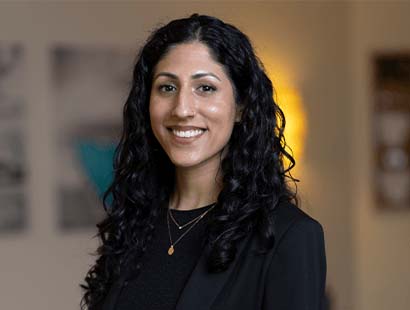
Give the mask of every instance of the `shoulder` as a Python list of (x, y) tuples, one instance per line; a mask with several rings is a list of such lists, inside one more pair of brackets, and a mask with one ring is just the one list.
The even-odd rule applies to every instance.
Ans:
[(272, 214), (272, 218), (275, 232), (275, 248), (277, 248), (285, 243), (291, 242), (292, 243), (298, 243), (302, 242), (306, 244), (323, 239), (324, 234), (322, 225), (315, 219), (292, 203), (285, 203), (279, 204)]
[(275, 214), (275, 241), (274, 246), (269, 252), (267, 256), (268, 272), (271, 281), (275, 279), (287, 278), (282, 281), (297, 281), (308, 286), (314, 283), (319, 290), (323, 291), (324, 284), (326, 276), (326, 260), (324, 236), (323, 228), (321, 224), (302, 210), (292, 204), (285, 204), (279, 206)]
[[(296, 250), (300, 250), (307, 247), (317, 246), (324, 247), (324, 230), (321, 224), (315, 219), (291, 202), (282, 202), (276, 206), (270, 216), (271, 220), (271, 225), (270, 229), (273, 231), (274, 239), (273, 247), (270, 247), (266, 253), (268, 258), (274, 254), (279, 248), (291, 251)], [(261, 249), (264, 249), (264, 241), (259, 230), (255, 230), (251, 235), (248, 247), (257, 253), (259, 253)]]
[(322, 309), (324, 298), (324, 294), (326, 279), (326, 261), (323, 231), (322, 225), (306, 213), (292, 204), (283, 204), (278, 206), (274, 213), (275, 244), (266, 257), (265, 264), (265, 272), (263, 309), (270, 309), (274, 308), (283, 309)]

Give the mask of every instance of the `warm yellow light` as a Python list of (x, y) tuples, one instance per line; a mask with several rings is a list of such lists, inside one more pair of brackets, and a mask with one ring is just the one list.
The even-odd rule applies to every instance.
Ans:
[[(281, 62), (278, 57), (272, 57), (276, 54), (270, 48), (265, 48), (261, 50), (260, 56), (267, 74), (273, 83), (276, 95), (274, 98), (284, 113), (286, 124), (284, 133), (287, 146), (286, 150), (292, 155), (296, 162), (295, 170), (291, 171), (293, 176), (295, 171), (298, 172), (300, 167), (300, 162), (303, 161), (303, 157), (307, 127), (307, 119), (302, 99), (298, 91), (293, 86), (297, 73), (291, 67), (282, 54)], [(285, 159), (285, 168), (291, 163)]]
[(288, 147), (287, 151), (292, 154), (297, 163), (301, 160), (303, 156), (306, 132), (306, 113), (305, 113), (301, 98), (295, 90), (288, 88), (279, 88), (277, 91), (277, 102), (282, 110), (285, 116), (286, 124), (284, 133), (286, 141), (286, 143), (292, 151), (291, 153)]

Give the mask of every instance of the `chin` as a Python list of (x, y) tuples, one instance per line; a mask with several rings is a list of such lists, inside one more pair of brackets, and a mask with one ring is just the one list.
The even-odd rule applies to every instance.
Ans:
[(201, 161), (199, 160), (193, 161), (195, 160), (185, 160), (171, 159), (171, 161), (175, 167), (186, 168), (193, 167), (201, 163)]
[(189, 151), (173, 150), (166, 152), (170, 160), (175, 167), (186, 168), (196, 167), (203, 166), (208, 166), (210, 167), (218, 165), (220, 161), (219, 158), (219, 152), (213, 152), (210, 150), (212, 152), (202, 152), (205, 150), (193, 151)]

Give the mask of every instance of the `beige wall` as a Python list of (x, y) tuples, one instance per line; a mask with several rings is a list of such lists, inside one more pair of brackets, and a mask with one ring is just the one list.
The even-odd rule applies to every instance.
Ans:
[[(321, 222), (325, 228), (328, 263), (328, 283), (334, 296), (335, 309), (385, 309), (381, 303), (394, 305), (394, 301), (383, 299), (397, 296), (399, 300), (396, 309), (404, 309), (404, 285), (410, 286), (407, 278), (400, 277), (398, 272), (404, 270), (410, 254), (402, 249), (407, 245), (404, 236), (409, 235), (408, 215), (376, 214), (369, 197), (368, 183), (369, 167), (360, 165), (368, 157), (366, 132), (361, 128), (369, 105), (366, 70), (367, 55), (372, 46), (376, 47), (403, 42), (409, 46), (404, 25), (394, 42), (387, 32), (382, 37), (359, 18), (364, 17), (371, 23), (378, 21), (384, 9), (366, 12), (366, 6), (341, 3), (299, 2), (244, 2), (239, 4), (233, 1), (220, 3), (215, 1), (187, 3), (166, 1), (155, 4), (138, 2), (130, 3), (55, 3), (30, 3), (10, 4), (0, 3), (0, 40), (19, 40), (25, 44), (28, 68), (26, 77), (28, 110), (27, 135), (30, 175), (28, 190), (30, 205), (30, 225), (25, 233), (13, 236), (0, 236), (0, 305), (2, 309), (77, 309), (81, 291), (78, 286), (94, 259), (87, 254), (94, 250), (97, 244), (91, 237), (96, 231), (83, 231), (63, 236), (56, 228), (53, 186), (57, 171), (52, 149), (53, 107), (50, 85), (50, 65), (47, 52), (54, 43), (103, 44), (114, 44), (135, 50), (156, 24), (196, 11), (218, 16), (236, 25), (249, 35), (270, 72), (276, 85), (297, 88), (307, 110), (308, 126), (305, 157), (299, 164), (300, 190), (304, 209)], [(406, 5), (392, 11), (392, 19), (404, 20), (406, 16), (402, 9), (409, 9)], [(389, 21), (377, 23), (378, 27), (393, 27)], [(400, 248), (389, 241), (399, 238)], [(385, 281), (397, 279), (398, 284)], [(397, 262), (389, 267), (392, 259)], [(404, 256), (396, 255), (397, 250)]]
[(410, 308), (410, 212), (381, 212), (375, 208), (375, 203), (371, 194), (371, 164), (372, 157), (370, 140), (372, 97), (371, 89), (372, 83), (370, 72), (371, 68), (371, 57), (376, 52), (380, 52), (404, 50), (410, 51), (410, 18), (410, 2), (377, 3), (370, 6), (364, 3), (352, 5), (351, 24), (351, 55), (353, 103), (352, 118), (354, 122), (352, 137), (352, 154), (351, 159), (353, 172), (352, 185), (352, 195), (354, 199), (353, 215), (355, 232), (354, 236), (356, 285), (357, 297), (356, 301), (357, 309), (370, 309), (374, 310), (395, 309), (405, 310)]

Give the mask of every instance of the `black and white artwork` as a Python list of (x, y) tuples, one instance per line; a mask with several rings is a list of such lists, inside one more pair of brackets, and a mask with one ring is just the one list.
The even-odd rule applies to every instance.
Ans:
[(112, 179), (112, 167), (114, 151), (120, 136), (122, 109), (129, 92), (134, 57), (132, 53), (119, 48), (101, 47), (66, 46), (59, 45), (52, 49), (52, 69), (53, 87), (55, 102), (55, 148), (58, 171), (56, 171), (58, 211), (58, 226), (63, 230), (68, 230), (86, 228), (93, 228), (103, 217), (102, 195), (108, 187)]
[(381, 54), (376, 57), (374, 62), (375, 74), (375, 97), (373, 113), (373, 127), (374, 131), (373, 143), (375, 158), (374, 180), (375, 196), (375, 200), (379, 207), (384, 209), (395, 210), (403, 209), (410, 210), (410, 53), (404, 53)]
[(27, 224), (27, 208), (25, 196), (27, 171), (24, 128), (25, 120), (25, 103), (23, 91), (25, 83), (24, 78), (24, 71), (25, 63), (23, 45), (16, 43), (0, 41), (0, 203), (0, 234), (11, 232), (17, 232), (23, 230)]

